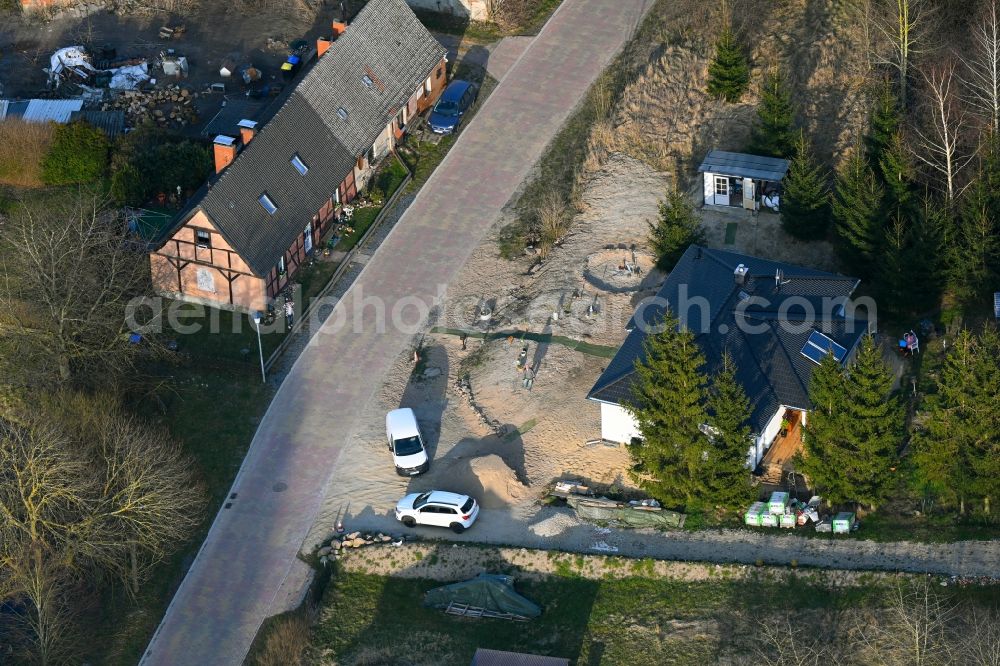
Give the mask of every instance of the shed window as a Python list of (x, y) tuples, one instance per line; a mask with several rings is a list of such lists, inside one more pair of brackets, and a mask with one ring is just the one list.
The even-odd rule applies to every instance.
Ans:
[(300, 174), (304, 176), (308, 171), (308, 167), (302, 160), (298, 154), (294, 154), (291, 158), (291, 163)]
[(340, 120), (346, 121), (348, 117), (348, 113), (343, 107), (339, 107), (337, 111), (338, 116), (342, 119)]
[(208, 231), (199, 229), (196, 232), (196, 241), (198, 246), (207, 248), (211, 247), (211, 235)]
[(277, 209), (276, 205), (267, 193), (263, 193), (259, 196), (258, 200), (261, 205), (268, 213), (272, 215), (276, 213)]

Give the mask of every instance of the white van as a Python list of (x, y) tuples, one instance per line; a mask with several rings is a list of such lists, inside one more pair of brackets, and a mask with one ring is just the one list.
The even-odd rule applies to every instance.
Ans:
[(414, 476), (425, 472), (429, 467), (429, 460), (414, 412), (409, 408), (401, 408), (389, 412), (386, 416), (386, 434), (389, 448), (392, 453), (397, 473), (403, 476)]

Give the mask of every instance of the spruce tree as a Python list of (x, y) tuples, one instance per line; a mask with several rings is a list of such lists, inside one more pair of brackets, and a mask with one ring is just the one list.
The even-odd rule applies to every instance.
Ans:
[(864, 337), (846, 379), (847, 399), (847, 415), (846, 424), (854, 450), (844, 470), (853, 489), (851, 499), (874, 509), (886, 499), (895, 488), (894, 468), (898, 465), (898, 451), (905, 436), (905, 415), (903, 407), (893, 390), (894, 377), (873, 337), (869, 335)]
[(758, 119), (751, 131), (750, 143), (747, 152), (760, 155), (784, 158), (790, 157), (794, 153), (796, 136), (794, 128), (795, 112), (785, 78), (777, 68), (772, 68), (765, 76), (761, 89), (757, 112)]
[(913, 455), (918, 486), (933, 498), (947, 505), (957, 506), (961, 514), (965, 512), (967, 503), (973, 499), (986, 500), (997, 496), (1000, 470), (1000, 420), (996, 408), (997, 397), (1000, 393), (1000, 341), (995, 330), (986, 328), (978, 338), (966, 330), (962, 330), (950, 346), (941, 369), (935, 378), (935, 392), (929, 395), (918, 419), (921, 425), (912, 437)]
[(951, 226), (951, 216), (950, 211), (928, 200), (922, 209), (911, 210), (908, 214), (894, 214), (888, 222), (879, 258), (876, 285), (881, 307), (889, 312), (897, 314), (921, 312), (936, 306), (940, 297), (942, 281), (943, 232)]
[(735, 376), (736, 368), (729, 354), (725, 353), (722, 360), (722, 366), (712, 379), (708, 400), (709, 418), (708, 422), (712, 429), (711, 445), (703, 468), (706, 500), (728, 509), (739, 510), (756, 497), (756, 490), (751, 484), (751, 475), (745, 463), (751, 443), (751, 430), (748, 424), (750, 413), (750, 404), (742, 386), (738, 383)]
[(889, 80), (884, 80), (878, 86), (874, 95), (874, 102), (869, 119), (869, 126), (868, 133), (865, 138), (866, 156), (869, 163), (878, 166), (900, 128), (900, 119), (899, 104)]
[(834, 503), (856, 502), (874, 508), (887, 498), (894, 485), (893, 469), (897, 464), (897, 451), (903, 440), (905, 415), (902, 406), (892, 392), (893, 376), (871, 336), (865, 336), (848, 373), (829, 354), (814, 371), (809, 389), (814, 408), (807, 419), (804, 455), (800, 465), (815, 487)]
[(717, 99), (721, 99), (730, 103), (737, 103), (745, 93), (749, 84), (750, 74), (749, 65), (745, 54), (738, 44), (731, 29), (726, 27), (715, 44), (716, 49), (715, 56), (709, 66), (707, 89), (708, 93)]
[(662, 332), (648, 334), (644, 342), (643, 355), (635, 362), (636, 379), (628, 408), (637, 420), (643, 439), (628, 446), (633, 462), (632, 476), (642, 488), (666, 505), (675, 506), (688, 503), (702, 492), (701, 467), (709, 442), (699, 428), (707, 419), (705, 404), (707, 379), (702, 372), (705, 360), (692, 332), (679, 326), (678, 320), (668, 311), (664, 316)]
[(795, 147), (795, 154), (784, 180), (784, 193), (782, 198), (780, 211), (782, 228), (792, 236), (805, 240), (821, 239), (825, 237), (829, 221), (830, 211), (827, 175), (814, 158), (810, 145), (804, 134), (800, 132)]
[(994, 271), (1000, 255), (1000, 228), (991, 205), (991, 194), (984, 179), (980, 177), (963, 197), (960, 208), (951, 225), (944, 244), (946, 259), (945, 273), (949, 291), (960, 303), (972, 303), (990, 289), (995, 277)]
[(838, 240), (838, 248), (844, 261), (853, 268), (854, 273), (867, 277), (873, 270), (881, 242), (882, 230), (882, 204), (884, 192), (878, 177), (874, 174), (860, 148), (856, 147), (837, 173), (831, 209)]
[(884, 214), (888, 217), (895, 215), (909, 215), (915, 207), (917, 201), (915, 191), (915, 167), (904, 137), (901, 132), (896, 132), (887, 145), (878, 163), (878, 169), (881, 174), (885, 189)]
[(846, 379), (840, 364), (828, 353), (813, 370), (809, 385), (809, 394), (813, 409), (808, 413), (803, 438), (803, 454), (797, 462), (797, 468), (809, 479), (811, 487), (831, 501), (837, 503), (852, 500), (853, 488), (843, 474), (843, 468), (851, 452), (846, 423), (848, 415)]
[(700, 220), (689, 198), (679, 189), (675, 188), (667, 193), (666, 199), (659, 204), (659, 219), (655, 224), (649, 223), (650, 234), (649, 241), (657, 257), (657, 265), (661, 270), (670, 271), (688, 246), (694, 243), (704, 243), (704, 233), (700, 225)]
[(976, 348), (976, 365), (973, 371), (976, 393), (972, 402), (967, 405), (972, 414), (970, 420), (980, 433), (972, 441), (970, 460), (972, 471), (972, 491), (982, 501), (984, 513), (991, 516), (993, 503), (1000, 497), (1000, 413), (997, 409), (1000, 393), (1000, 336), (994, 328), (988, 327), (983, 329), (978, 338)]

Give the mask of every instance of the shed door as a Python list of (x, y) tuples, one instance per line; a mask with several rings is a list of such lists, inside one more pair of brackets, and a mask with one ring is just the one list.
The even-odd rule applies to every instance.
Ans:
[(743, 178), (743, 200), (742, 204), (745, 209), (752, 210), (755, 208), (755, 200), (754, 181), (750, 178)]
[(722, 176), (716, 175), (714, 179), (714, 201), (715, 205), (729, 205), (729, 178), (726, 176)]

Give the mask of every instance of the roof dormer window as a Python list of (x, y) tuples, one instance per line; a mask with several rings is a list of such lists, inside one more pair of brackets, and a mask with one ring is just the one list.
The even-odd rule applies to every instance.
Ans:
[(267, 193), (263, 193), (257, 198), (260, 204), (270, 215), (274, 215), (278, 208), (274, 202)]
[(307, 173), (309, 168), (302, 160), (297, 153), (291, 157), (290, 162), (299, 173), (303, 176)]
[(347, 121), (348, 116), (348, 112), (342, 107), (337, 108), (337, 114), (343, 121)]
[(366, 73), (360, 77), (362, 82), (367, 88), (371, 88), (373, 85), (373, 80)]

